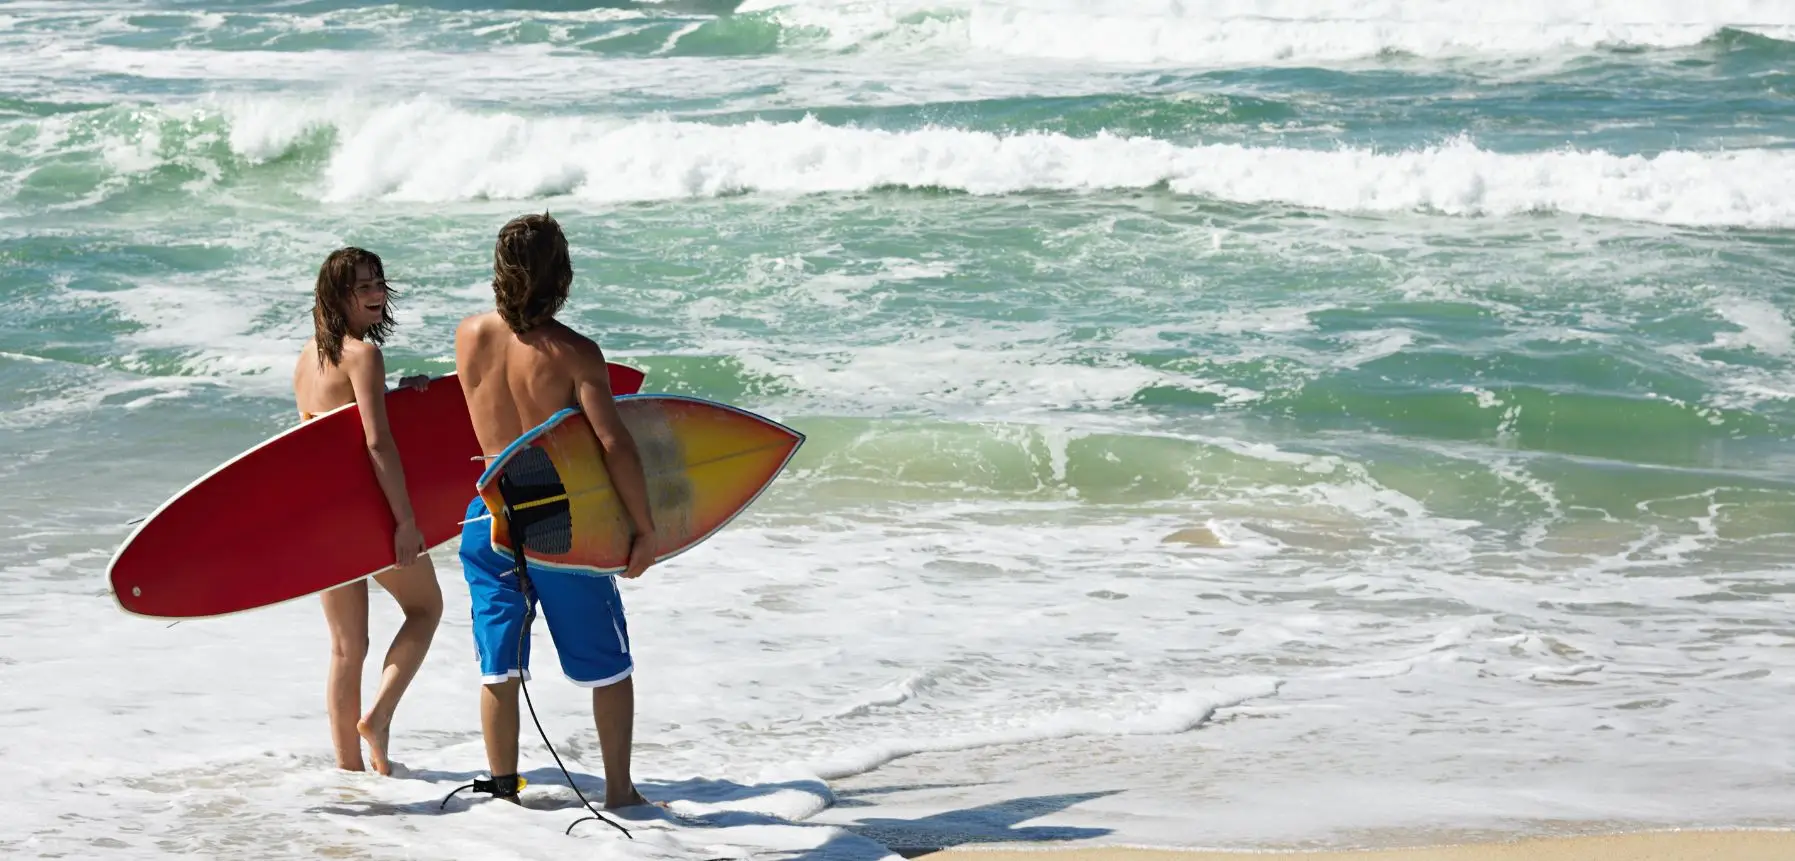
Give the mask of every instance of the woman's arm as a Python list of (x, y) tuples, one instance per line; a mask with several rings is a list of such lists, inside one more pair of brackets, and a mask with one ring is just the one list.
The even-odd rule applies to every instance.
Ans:
[(351, 382), (362, 423), (365, 444), (378, 481), (395, 519), (394, 545), (396, 566), (408, 564), (425, 550), (423, 538), (417, 527), (410, 502), (400, 457), (390, 431), (385, 406), (386, 398), (384, 360), (379, 349), (370, 345), (344, 350), (343, 366)]

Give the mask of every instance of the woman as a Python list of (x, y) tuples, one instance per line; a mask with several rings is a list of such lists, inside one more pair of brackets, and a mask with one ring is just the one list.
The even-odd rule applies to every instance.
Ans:
[[(314, 335), (303, 347), (294, 372), (294, 392), (302, 422), (350, 403), (357, 404), (371, 463), (396, 522), (393, 540), (395, 565), (373, 577), (397, 602), (406, 616), (387, 653), (379, 689), (372, 707), (358, 719), (362, 665), (368, 651), (368, 589), (366, 579), (323, 592), (322, 601), (333, 644), (327, 691), (327, 706), (338, 768), (364, 771), (361, 742), (367, 742), (375, 771), (389, 775), (388, 735), (397, 703), (425, 657), (442, 612), (442, 595), (409, 501), (400, 459), (390, 432), (385, 410), (385, 367), (379, 346), (394, 325), (382, 263), (378, 255), (352, 246), (333, 252), (321, 266), (316, 282), (313, 311)], [(403, 379), (400, 384), (425, 389), (428, 376)]]

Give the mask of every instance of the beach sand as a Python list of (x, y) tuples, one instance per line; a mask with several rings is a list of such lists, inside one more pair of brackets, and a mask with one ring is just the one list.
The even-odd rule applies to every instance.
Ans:
[(904, 852), (908, 857), (925, 857), (931, 861), (1243, 861), (1265, 859), (1301, 859), (1305, 861), (1795, 861), (1795, 830), (1680, 830), (1621, 834), (1534, 838), (1495, 842), (1476, 842), (1428, 847), (1369, 850), (1192, 851), (1117, 847), (1057, 848), (1050, 844), (1005, 844), (1000, 848), (955, 848), (932, 852)]

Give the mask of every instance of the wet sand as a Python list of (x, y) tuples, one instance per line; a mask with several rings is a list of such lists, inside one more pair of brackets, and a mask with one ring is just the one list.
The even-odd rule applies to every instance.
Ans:
[(1304, 861), (1790, 861), (1795, 858), (1795, 830), (1682, 830), (1588, 836), (1550, 837), (1393, 849), (1363, 850), (1283, 850), (1195, 851), (1131, 848), (1059, 848), (1050, 844), (1030, 845), (1005, 844), (1000, 848), (957, 848), (934, 851), (920, 850), (903, 854), (935, 861), (1250, 861), (1268, 861), (1272, 859), (1300, 859)]

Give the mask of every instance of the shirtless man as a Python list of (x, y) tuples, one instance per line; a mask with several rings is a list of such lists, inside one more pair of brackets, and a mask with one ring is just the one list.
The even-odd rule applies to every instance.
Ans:
[[(608, 471), (639, 536), (654, 534), (646, 483), (635, 443), (618, 416), (604, 356), (597, 344), (553, 319), (567, 298), (572, 278), (567, 242), (556, 221), (546, 214), (519, 217), (502, 226), (495, 247), (493, 286), (496, 310), (465, 318), (455, 332), (456, 368), (479, 444), (486, 455), (494, 456), (520, 435), (565, 408), (578, 405), (593, 428)], [(577, 685), (592, 688), (593, 711), (605, 769), (607, 809), (646, 803), (630, 779), (634, 702), (627, 628), (615, 578), (529, 569), (527, 599), (511, 561), (490, 548), (491, 522), (482, 499), (476, 495), (469, 505), (459, 553), (472, 600), (473, 631), (482, 673), (482, 726), (492, 784), (476, 788), (515, 801), (517, 785), (519, 677), (528, 680), (528, 642), (519, 645), (528, 602), (540, 600), (566, 676)], [(639, 577), (653, 561), (648, 541), (636, 539), (623, 578)]]

